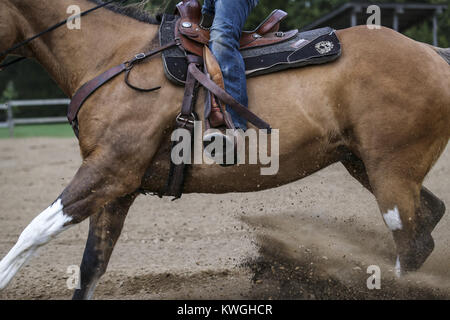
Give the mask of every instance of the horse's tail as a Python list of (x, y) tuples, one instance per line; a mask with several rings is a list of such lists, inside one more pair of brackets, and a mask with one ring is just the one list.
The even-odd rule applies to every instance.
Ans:
[(440, 55), (450, 66), (450, 48), (442, 48), (431, 45), (423, 42), (418, 42), (430, 48)]
[(450, 48), (443, 48), (433, 47), (434, 50), (450, 65)]

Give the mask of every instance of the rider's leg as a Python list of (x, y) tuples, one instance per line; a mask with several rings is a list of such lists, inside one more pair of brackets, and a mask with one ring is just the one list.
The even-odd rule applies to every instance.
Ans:
[[(214, 8), (215, 12), (214, 22), (211, 28), (210, 45), (211, 50), (220, 64), (223, 75), (226, 91), (244, 106), (248, 106), (248, 101), (244, 60), (239, 50), (239, 42), (243, 28), (249, 14), (253, 8), (252, 1), (244, 0), (216, 0)], [(227, 106), (227, 110), (230, 114), (236, 127), (245, 131), (247, 128), (246, 120), (235, 113), (232, 109)]]
[[(206, 18), (212, 17), (214, 16), (215, 10), (215, 0), (205, 0), (202, 7), (202, 15), (206, 15), (208, 17)], [(210, 28), (210, 23), (208, 22), (207, 28)], [(212, 25), (212, 20), (211, 23)]]

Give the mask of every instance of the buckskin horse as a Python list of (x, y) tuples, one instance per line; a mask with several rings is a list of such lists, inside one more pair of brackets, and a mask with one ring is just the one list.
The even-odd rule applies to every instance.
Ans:
[[(342, 162), (352, 176), (374, 194), (385, 222), (392, 231), (397, 253), (396, 268), (399, 273), (417, 270), (435, 248), (431, 233), (445, 212), (445, 205), (422, 185), (424, 179), (447, 145), (450, 134), (450, 49), (441, 49), (417, 42), (387, 28), (371, 30), (364, 25), (336, 32), (344, 48), (340, 59), (330, 64), (290, 70), (249, 79), (248, 86), (251, 110), (263, 119), (270, 119), (271, 127), (280, 129), (280, 170), (276, 176), (261, 176), (257, 164), (226, 167), (215, 165), (194, 165), (186, 176), (184, 193), (210, 193), (249, 192), (272, 188), (298, 180), (336, 162)], [(118, 239), (129, 208), (141, 189), (157, 192), (164, 187), (169, 168), (166, 144), (183, 95), (183, 89), (167, 80), (160, 59), (151, 59), (136, 67), (131, 77), (135, 84), (162, 87), (153, 93), (139, 93), (128, 88), (119, 76), (100, 89), (88, 99), (78, 115), (80, 125), (79, 142), (83, 162), (73, 179), (53, 204), (36, 217), (25, 229), (15, 245), (0, 263), (0, 288), (4, 288), (35, 251), (63, 231), (89, 217), (89, 234), (81, 266), (81, 288), (75, 291), (74, 298), (91, 298), (99, 279), (105, 271), (113, 249)], [(157, 47), (158, 21), (141, 12), (109, 6), (82, 19), (80, 31), (63, 27), (37, 39), (13, 53), (38, 60), (68, 96), (72, 96), (81, 85), (108, 69), (130, 58), (130, 54)], [(84, 11), (100, 1), (76, 0), (0, 0), (0, 47), (1, 51), (43, 30), (56, 21), (66, 18), (68, 6), (76, 4)], [(202, 111), (202, 103), (198, 103), (197, 109)]]

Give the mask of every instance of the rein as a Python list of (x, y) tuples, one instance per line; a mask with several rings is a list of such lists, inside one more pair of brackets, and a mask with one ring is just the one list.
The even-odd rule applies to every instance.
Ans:
[[(67, 23), (68, 21), (73, 19), (76, 17), (81, 17), (86, 15), (107, 5), (115, 1), (109, 1), (92, 8), (85, 11), (76, 16), (66, 19), (31, 37), (19, 43), (0, 53), (0, 58), (4, 57), (16, 50), (24, 46), (30, 42), (50, 32), (51, 32)], [(26, 59), (26, 57), (19, 57), (9, 62), (0, 65), (0, 72), (7, 67), (14, 64)], [(129, 0), (123, 0), (120, 4), (127, 2)]]

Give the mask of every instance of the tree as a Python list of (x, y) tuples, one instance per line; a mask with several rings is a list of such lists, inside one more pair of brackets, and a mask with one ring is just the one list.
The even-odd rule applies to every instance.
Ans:
[(8, 81), (8, 82), (5, 89), (0, 97), (0, 103), (4, 103), (10, 100), (11, 100), (15, 99), (18, 95), (16, 89), (15, 91), (14, 82), (12, 81)]

